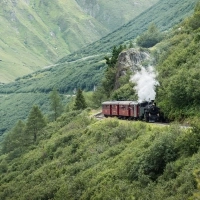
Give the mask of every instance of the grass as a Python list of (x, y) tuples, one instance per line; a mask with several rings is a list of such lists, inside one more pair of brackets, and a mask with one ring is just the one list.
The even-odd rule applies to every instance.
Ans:
[[(26, 2), (22, 1), (14, 2), (5, 1), (0, 3), (0, 9), (1, 17), (0, 15), (1, 28), (0, 33), (1, 37), (0, 44), (1, 45), (0, 52), (0, 59), (4, 61), (0, 65), (0, 82), (11, 82), (16, 78), (35, 71), (60, 59), (64, 56), (69, 54), (92, 42), (97, 40), (109, 33), (113, 29), (106, 28), (106, 20), (101, 22), (100, 18), (96, 18), (85, 13), (81, 6), (86, 6), (78, 2), (74, 1), (66, 2), (62, 0), (56, 1), (49, 3), (46, 1), (35, 0)], [(114, 9), (124, 3), (121, 0), (119, 5), (114, 3), (108, 5), (113, 7), (102, 7), (101, 14), (108, 12), (108, 8), (111, 16), (117, 16)], [(140, 4), (141, 11), (156, 2), (158, 0), (154, 0), (149, 5), (144, 3)], [(135, 17), (138, 13), (129, 12), (129, 19)], [(115, 28), (121, 25), (117, 19), (114, 24)], [(100, 1), (99, 6), (103, 5), (104, 1)], [(127, 22), (128, 20), (124, 18), (123, 23)], [(123, 15), (125, 15), (127, 11), (123, 10)], [(130, 0), (127, 1), (132, 8), (130, 4)], [(90, 3), (95, 4), (95, 1)]]

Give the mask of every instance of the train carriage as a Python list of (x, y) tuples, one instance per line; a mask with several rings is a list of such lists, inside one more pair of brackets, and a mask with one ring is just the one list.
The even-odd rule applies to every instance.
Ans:
[(123, 119), (127, 119), (144, 120), (147, 122), (153, 122), (160, 121), (164, 121), (164, 115), (156, 105), (154, 102), (155, 101), (145, 101), (141, 103), (140, 103), (136, 101), (108, 101), (102, 103), (102, 114), (106, 117), (110, 116), (111, 117), (117, 117)]
[(127, 118), (130, 118), (130, 111), (131, 113), (130, 105), (132, 101), (120, 101), (119, 104), (119, 118), (125, 118), (123, 119)]
[(108, 101), (107, 102), (103, 102), (102, 105), (102, 113), (105, 117), (110, 116), (111, 116), (111, 108), (112, 110), (111, 103), (113, 102)]
[(111, 115), (114, 116), (119, 116), (119, 101), (113, 101), (111, 104)]

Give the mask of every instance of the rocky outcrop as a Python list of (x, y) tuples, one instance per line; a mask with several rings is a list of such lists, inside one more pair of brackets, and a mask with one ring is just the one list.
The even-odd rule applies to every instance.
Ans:
[(117, 71), (115, 89), (116, 89), (120, 87), (119, 80), (119, 78), (127, 73), (127, 71), (131, 71), (134, 75), (134, 72), (140, 70), (143, 65), (147, 65), (151, 62), (151, 58), (149, 54), (149, 53), (146, 52), (135, 48), (130, 48), (132, 49), (129, 49), (120, 53), (118, 58), (117, 67), (118, 70)]

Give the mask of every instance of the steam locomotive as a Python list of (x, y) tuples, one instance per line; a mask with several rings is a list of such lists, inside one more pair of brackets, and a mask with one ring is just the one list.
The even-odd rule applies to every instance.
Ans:
[(143, 120), (147, 122), (157, 122), (164, 121), (164, 115), (160, 110), (160, 108), (156, 106), (156, 104), (153, 100), (151, 101), (145, 101), (141, 103), (140, 103), (136, 101), (107, 101), (102, 103), (102, 114), (106, 117), (116, 117), (120, 119), (139, 120)]

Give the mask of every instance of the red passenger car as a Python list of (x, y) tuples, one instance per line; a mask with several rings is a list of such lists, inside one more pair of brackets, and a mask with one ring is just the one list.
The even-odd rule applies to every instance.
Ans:
[(119, 116), (119, 101), (113, 101), (111, 104), (111, 116)]
[(131, 109), (130, 105), (132, 101), (120, 101), (119, 104), (119, 118), (129, 118), (130, 117), (130, 113)]
[(111, 106), (112, 102), (108, 101), (107, 102), (103, 102), (102, 105), (102, 113), (105, 117), (110, 116), (111, 116)]
[(107, 117), (108, 116), (118, 116), (119, 114), (119, 101), (106, 101), (108, 102), (103, 102), (102, 105), (102, 114)]

